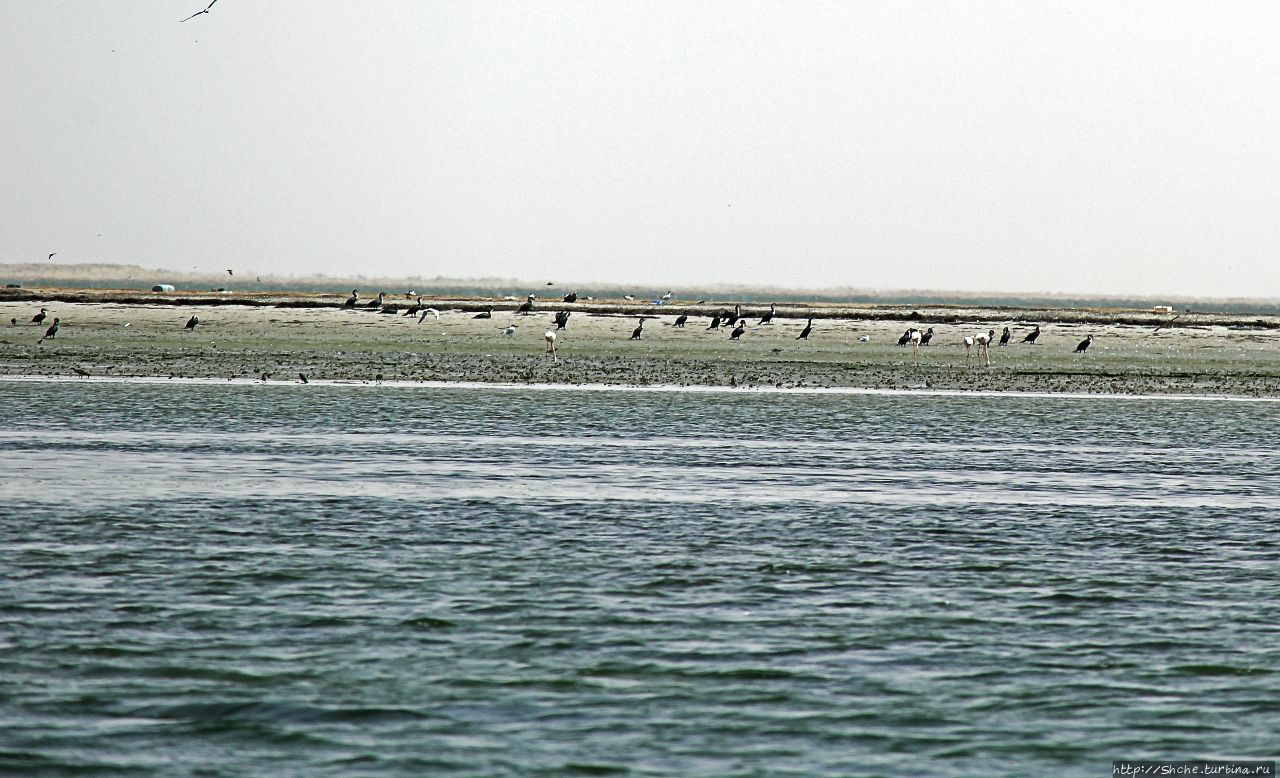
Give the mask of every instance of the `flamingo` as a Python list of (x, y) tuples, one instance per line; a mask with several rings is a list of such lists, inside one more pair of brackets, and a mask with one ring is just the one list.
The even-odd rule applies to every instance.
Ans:
[(556, 343), (557, 335), (555, 331), (549, 331), (544, 332), (544, 339), (547, 345), (546, 353), (550, 353), (553, 357), (553, 362), (558, 363), (558, 356), (556, 350)]

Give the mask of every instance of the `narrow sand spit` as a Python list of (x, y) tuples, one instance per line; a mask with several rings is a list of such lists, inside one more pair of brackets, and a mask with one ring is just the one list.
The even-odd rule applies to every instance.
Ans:
[[(1206, 395), (1280, 397), (1280, 318), (1083, 309), (908, 308), (889, 306), (784, 306), (769, 324), (757, 324), (768, 306), (744, 306), (745, 330), (738, 341), (730, 340), (731, 326), (709, 331), (710, 316), (733, 303), (649, 305), (615, 300), (569, 305), (539, 300), (529, 315), (515, 313), (519, 300), (423, 299), (440, 315), (403, 316), (412, 299), (387, 299), (400, 310), (393, 314), (339, 308), (345, 295), (150, 295), (135, 291), (23, 290), (22, 299), (0, 299), (0, 376), (147, 376), (215, 379), (332, 380), (525, 384), (718, 386), (796, 388), (926, 389), (948, 391)], [(967, 365), (963, 337), (994, 330), (996, 341), (1006, 325), (1014, 332), (1009, 346), (991, 345), (991, 367), (979, 362), (975, 348)], [(908, 327), (934, 328), (933, 341), (918, 354), (896, 342)], [(553, 315), (563, 309), (573, 312), (557, 338), (558, 364), (546, 352), (545, 331), (554, 330)], [(40, 339), (55, 316), (61, 320), (56, 338)], [(1075, 354), (1075, 345), (1091, 333), (1095, 337), (1087, 353)], [(29, 321), (41, 306), (48, 309), (48, 322), (38, 325)], [(1042, 332), (1034, 346), (1021, 341), (1038, 324)], [(629, 340), (641, 317), (647, 317), (641, 340)], [(809, 340), (797, 340), (809, 317), (815, 318)], [(677, 315), (690, 315), (684, 328), (673, 326)], [(194, 314), (200, 321), (190, 332), (183, 327)], [(492, 319), (472, 318), (492, 306)]]

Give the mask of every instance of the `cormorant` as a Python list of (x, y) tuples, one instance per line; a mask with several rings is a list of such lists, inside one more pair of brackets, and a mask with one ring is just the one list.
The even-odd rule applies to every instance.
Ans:
[(813, 329), (813, 324), (812, 326), (813, 319), (809, 317), (807, 325), (803, 329), (797, 338), (797, 340), (807, 340)]

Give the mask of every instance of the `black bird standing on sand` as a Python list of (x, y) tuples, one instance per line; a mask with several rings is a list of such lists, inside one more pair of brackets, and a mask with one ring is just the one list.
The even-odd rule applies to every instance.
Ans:
[(380, 292), (377, 298), (365, 304), (365, 308), (370, 309), (380, 309), (383, 307), (386, 293)]
[(639, 321), (639, 325), (634, 329), (632, 334), (630, 340), (640, 340), (642, 333), (644, 324), (644, 320), (642, 317)]
[(713, 317), (711, 322), (707, 329), (709, 330), (714, 329), (719, 329), (721, 322), (721, 316), (717, 314)]
[(999, 341), (999, 346), (1003, 347), (1007, 345), (1011, 338), (1011, 331), (1009, 327), (1005, 326)]
[(38, 324), (42, 323), (45, 319), (47, 315), (47, 308), (42, 307), (39, 312), (32, 317), (31, 322)]
[(304, 373), (299, 373), (298, 376), (301, 382), (305, 384), (309, 382), (307, 378)]
[(197, 315), (194, 315), (186, 322), (184, 330), (188, 331), (193, 331), (200, 321)]
[(1094, 337), (1090, 334), (1082, 341), (1078, 344), (1075, 350), (1075, 353), (1084, 353), (1089, 347)]
[(182, 20), (180, 20), (180, 23), (187, 21), (198, 16), (202, 14), (208, 14), (210, 10), (213, 6), (219, 0), (212, 0), (205, 9), (201, 10)]
[(684, 312), (674, 321), (673, 326), (676, 327), (683, 328), (688, 319), (688, 313)]
[(924, 346), (929, 345), (934, 333), (933, 327), (930, 327), (922, 334), (919, 345)]
[(525, 302), (518, 307), (516, 312), (521, 315), (527, 315), (532, 311), (535, 297), (536, 295), (530, 293)]
[(476, 314), (471, 318), (476, 319), (488, 319), (492, 318), (492, 308), (487, 310)]
[(732, 332), (730, 336), (730, 340), (733, 341), (739, 340), (746, 330), (746, 323), (745, 319), (740, 320), (738, 325)]
[(562, 310), (557, 312), (554, 318), (554, 322), (556, 325), (557, 330), (562, 330), (566, 329), (568, 319), (572, 312), (568, 310)]
[(897, 343), (898, 346), (905, 346), (911, 339), (911, 335), (915, 330), (915, 328), (910, 328), (904, 332), (904, 333), (899, 339)]
[(46, 331), (43, 339), (50, 339), (55, 338), (59, 328), (60, 319), (56, 317), (55, 318), (52, 324)]
[(813, 329), (813, 319), (809, 317), (807, 325), (803, 329), (797, 338), (797, 340), (807, 340)]
[(1022, 342), (1032, 344), (1034, 344), (1040, 333), (1040, 327), (1036, 325), (1035, 329), (1030, 333), (1024, 337)]
[(421, 297), (417, 297), (416, 303), (408, 308), (403, 315), (406, 316), (412, 316), (417, 314), (423, 308), (422, 304)]
[(763, 315), (759, 323), (760, 325), (771, 324), (771, 323), (776, 311), (776, 305), (771, 303), (769, 311)]
[(353, 289), (350, 297), (346, 301), (343, 306), (343, 308), (354, 308), (357, 303), (358, 299), (358, 290)]

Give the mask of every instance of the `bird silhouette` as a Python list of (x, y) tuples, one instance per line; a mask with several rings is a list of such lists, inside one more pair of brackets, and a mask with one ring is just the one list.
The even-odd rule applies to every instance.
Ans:
[(180, 21), (180, 23), (187, 21), (198, 16), (202, 14), (208, 14), (210, 10), (213, 6), (219, 0), (212, 0), (206, 8), (193, 14), (190, 16)]
[(39, 312), (32, 317), (31, 322), (38, 324), (42, 323), (46, 319), (47, 313), (47, 308), (42, 307)]
[(1093, 337), (1091, 334), (1078, 344), (1075, 350), (1075, 353), (1084, 353), (1092, 343)]
[(59, 252), (52, 252), (54, 253), (49, 253), (47, 259), (51, 259)]
[(198, 316), (194, 315), (186, 322), (184, 329), (187, 331), (193, 331), (196, 326), (200, 323)]
[(807, 340), (813, 329), (813, 319), (809, 317), (807, 325), (803, 329), (797, 338), (797, 340)]

